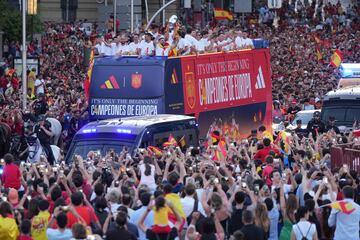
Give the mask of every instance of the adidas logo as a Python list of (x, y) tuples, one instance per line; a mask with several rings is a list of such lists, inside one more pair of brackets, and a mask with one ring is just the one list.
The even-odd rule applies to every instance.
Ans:
[(257, 89), (261, 89), (265, 88), (265, 83), (263, 75), (261, 66), (260, 65), (257, 77), (257, 79), (255, 87)]

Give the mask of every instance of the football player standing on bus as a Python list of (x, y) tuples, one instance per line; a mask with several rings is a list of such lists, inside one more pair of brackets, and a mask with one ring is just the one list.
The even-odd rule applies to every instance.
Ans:
[(312, 137), (313, 135), (316, 140), (317, 135), (325, 132), (325, 124), (321, 121), (320, 117), (320, 113), (319, 111), (315, 111), (313, 115), (313, 119), (310, 121), (309, 122), (307, 126), (307, 131), (308, 129), (309, 133), (312, 133)]
[(134, 33), (132, 37), (132, 41), (129, 45), (128, 47), (129, 49), (129, 55), (138, 55), (138, 51), (140, 43), (139, 39), (139, 35), (140, 34)]
[(170, 44), (165, 41), (165, 37), (164, 36), (160, 36), (158, 40), (158, 43), (156, 47), (156, 56), (168, 56), (168, 55), (170, 48)]
[(153, 56), (155, 52), (155, 49), (153, 41), (153, 36), (150, 32), (146, 32), (148, 33), (145, 33), (145, 40), (141, 41), (140, 46), (139, 44), (140, 51), (140, 55), (143, 56)]
[(178, 35), (179, 33), (179, 38), (177, 46), (178, 51), (178, 55), (188, 55), (190, 53), (191, 49), (191, 43), (188, 42), (185, 38), (185, 34), (184, 32), (179, 30)]
[(117, 38), (119, 42), (119, 44), (114, 44), (112, 45), (113, 49), (113, 52), (117, 55), (128, 55), (129, 53), (128, 36), (127, 36), (124, 34), (121, 35), (121, 36)]

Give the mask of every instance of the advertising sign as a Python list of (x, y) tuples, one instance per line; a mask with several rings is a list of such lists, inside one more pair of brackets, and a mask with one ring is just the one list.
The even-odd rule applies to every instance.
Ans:
[(90, 114), (95, 118), (101, 119), (107, 117), (118, 117), (133, 116), (152, 115), (156, 115), (164, 112), (163, 107), (163, 98), (157, 99), (112, 99), (96, 98), (92, 98), (90, 104)]
[(249, 133), (254, 127), (255, 129), (260, 125), (264, 125), (271, 129), (272, 96), (268, 50), (249, 51), (226, 53), (221, 53), (183, 58), (182, 63), (183, 86), (184, 104), (185, 114), (192, 114), (198, 117), (200, 125), (200, 131), (201, 135), (205, 134), (210, 125), (217, 123), (222, 118), (221, 122), (227, 122), (231, 125), (241, 124), (242, 129)]

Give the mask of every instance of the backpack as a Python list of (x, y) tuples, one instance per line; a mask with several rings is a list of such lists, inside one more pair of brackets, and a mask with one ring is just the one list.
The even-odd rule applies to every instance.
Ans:
[(200, 214), (200, 216), (196, 224), (195, 225), (196, 231), (199, 232), (200, 232), (203, 219), (206, 217), (204, 216), (198, 211), (198, 206), (199, 202), (196, 198), (195, 200), (193, 210), (190, 215), (186, 218), (188, 225), (190, 225), (192, 218), (192, 214), (195, 212), (199, 212)]
[(308, 240), (306, 236), (307, 236), (311, 228), (312, 224), (311, 223), (306, 234), (304, 236), (303, 234), (301, 230), (302, 229), (300, 229), (298, 224), (296, 224), (297, 227), (300, 232), (301, 236), (302, 236), (301, 240)]

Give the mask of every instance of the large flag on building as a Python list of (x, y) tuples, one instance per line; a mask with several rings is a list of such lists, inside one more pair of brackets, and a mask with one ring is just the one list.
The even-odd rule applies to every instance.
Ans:
[(214, 16), (216, 20), (233, 20), (234, 18), (231, 12), (220, 8), (215, 8), (214, 11)]
[(330, 65), (334, 67), (339, 67), (343, 59), (343, 57), (342, 52), (338, 49), (336, 49), (331, 57)]

